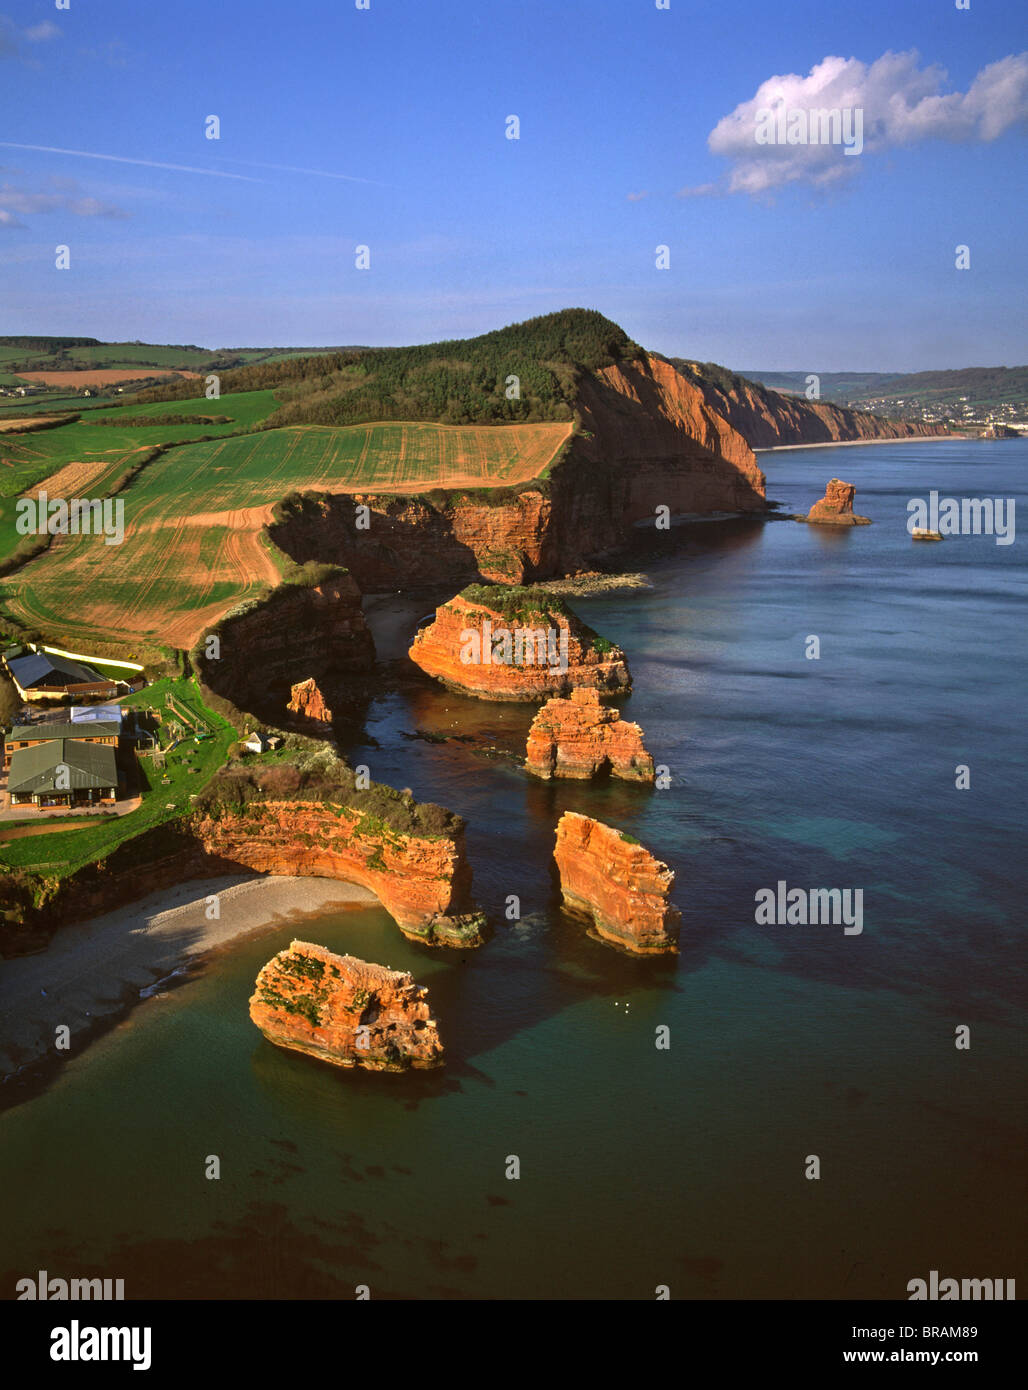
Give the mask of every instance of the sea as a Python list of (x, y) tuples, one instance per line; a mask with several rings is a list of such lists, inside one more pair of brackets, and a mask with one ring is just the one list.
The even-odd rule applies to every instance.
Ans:
[[(534, 708), (467, 700), (427, 681), (376, 698), (347, 755), (380, 779), (464, 815), (477, 897), (495, 924), (481, 950), (435, 951), (406, 941), (383, 909), (363, 906), (255, 929), (181, 986), (159, 992), (0, 1117), (0, 1298), (42, 1268), (52, 1276), (123, 1278), (128, 1299), (657, 1299), (903, 1299), (917, 1277), (1017, 1278), (1028, 1292), (1023, 1215), (1025, 920), (1025, 541), (970, 535), (913, 543), (905, 527), (912, 498), (1014, 498), (1027, 528), (1028, 441), (948, 440), (762, 453), (770, 498), (804, 514), (834, 474), (857, 485), (856, 509), (874, 524), (843, 529), (737, 519), (640, 536), (650, 586), (571, 600), (587, 623), (626, 649), (635, 685), (622, 714), (638, 724), (669, 785), (539, 783), (517, 765)], [(402, 970), (426, 985), (448, 1058), (443, 1071), (385, 1075), (342, 1071), (270, 1045), (249, 1021), (247, 1005), (259, 967), (295, 935)], [(627, 830), (673, 868), (683, 928), (677, 957), (637, 959), (595, 939), (560, 910), (551, 860), (557, 818), (570, 808)], [(862, 928), (757, 922), (758, 894), (778, 886), (862, 890)]]

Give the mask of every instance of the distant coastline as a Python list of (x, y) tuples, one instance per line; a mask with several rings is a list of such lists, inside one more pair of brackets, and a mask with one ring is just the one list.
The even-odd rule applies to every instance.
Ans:
[(826, 441), (814, 443), (757, 447), (753, 449), (754, 454), (800, 449), (832, 448), (858, 446), (885, 445), (912, 443), (930, 443), (945, 442), (949, 440), (977, 440), (980, 436), (964, 435), (916, 435), (891, 438), (863, 439), (840, 441)]

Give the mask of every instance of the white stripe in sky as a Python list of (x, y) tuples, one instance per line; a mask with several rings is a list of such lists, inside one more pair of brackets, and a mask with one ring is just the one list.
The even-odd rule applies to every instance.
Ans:
[(214, 169), (159, 162), (150, 160), (48, 146), (0, 141), (0, 147), (94, 159), (166, 170), (191, 173), (259, 183), (261, 180), (247, 176)]
[[(0, 141), (0, 147), (64, 155), (129, 164), (158, 169), (199, 174), (241, 181), (264, 182), (249, 176), (211, 168), (202, 168), (115, 155), (39, 145)], [(315, 169), (244, 160), (230, 160), (228, 162), (281, 172), (301, 174), (345, 181), (386, 186), (375, 180)]]
[(239, 164), (282, 172), (304, 174), (333, 179), (382, 186), (389, 186), (377, 180), (303, 167), (289, 166), (246, 160), (227, 159), (226, 162)]

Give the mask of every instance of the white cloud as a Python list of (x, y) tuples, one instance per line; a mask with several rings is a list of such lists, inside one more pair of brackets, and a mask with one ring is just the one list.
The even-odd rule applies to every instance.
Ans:
[(61, 27), (50, 21), (45, 21), (37, 25), (24, 29), (24, 37), (31, 42), (44, 42), (61, 36)]
[[(786, 112), (831, 109), (863, 111), (863, 152), (872, 153), (929, 139), (989, 142), (1028, 119), (1028, 52), (1009, 56), (980, 69), (966, 92), (946, 92), (947, 72), (937, 65), (921, 67), (917, 52), (886, 53), (869, 65), (854, 58), (826, 57), (804, 77), (794, 73), (769, 77), (751, 98), (719, 121), (707, 138), (710, 152), (732, 161), (722, 186), (725, 191), (758, 195), (795, 181), (821, 185), (853, 173), (860, 160), (846, 158), (840, 144), (758, 144), (758, 112), (782, 107)], [(682, 190), (681, 196), (700, 196), (716, 191), (712, 184)]]
[(90, 196), (82, 195), (72, 180), (52, 180), (50, 186), (57, 185), (61, 191), (30, 191), (7, 184), (0, 185), (0, 226), (19, 227), (25, 225), (16, 218), (18, 214), (28, 216), (58, 212), (63, 212), (80, 217), (124, 218), (130, 216), (124, 209)]

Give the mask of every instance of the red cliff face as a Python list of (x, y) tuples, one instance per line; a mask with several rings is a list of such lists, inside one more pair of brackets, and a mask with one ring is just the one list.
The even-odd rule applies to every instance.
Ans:
[(630, 689), (630, 677), (623, 650), (592, 636), (572, 613), (553, 610), (513, 614), (501, 605), (468, 600), (459, 595), (437, 610), (434, 622), (419, 631), (408, 654), (420, 668), (452, 689), (486, 700), (537, 701), (584, 686), (609, 693)]
[(536, 716), (529, 731), (526, 754), (526, 770), (544, 779), (557, 778), (588, 779), (608, 770), (613, 777), (637, 781), (654, 782), (654, 762), (643, 746), (641, 730), (638, 725), (621, 720), (617, 710), (601, 705), (595, 689), (573, 690), (569, 699), (552, 699), (545, 704)]
[[(765, 479), (745, 439), (704, 400), (703, 393), (666, 362), (647, 356), (581, 376), (576, 405), (582, 424), (547, 479), (512, 490), (495, 488), (491, 502), (458, 490), (439, 497), (308, 493), (271, 528), (276, 544), (297, 561), (319, 560), (348, 566), (364, 593), (483, 579), (519, 584), (587, 568), (639, 539), (636, 523), (654, 522), (657, 506), (667, 506), (672, 515), (765, 510)], [(358, 532), (352, 523), (355, 500), (370, 508), (370, 528)]]
[(206, 657), (203, 641), (193, 656), (204, 684), (239, 708), (255, 713), (273, 723), (281, 719), (289, 701), (294, 682), (312, 677), (322, 691), (353, 683), (354, 678), (369, 675), (375, 659), (373, 638), (364, 621), (359, 588), (349, 573), (312, 587), (293, 584), (282, 584), (265, 599), (251, 603), (225, 617), (218, 626), (219, 651), (216, 658)]
[(667, 902), (675, 874), (639, 844), (630, 840), (617, 830), (591, 818), (567, 811), (558, 822), (555, 854), (565, 908), (591, 916), (597, 935), (639, 955), (675, 952), (680, 913)]
[(481, 945), (484, 919), (471, 898), (471, 875), (462, 830), (455, 838), (402, 835), (373, 816), (324, 802), (255, 801), (233, 811), (225, 808), (197, 813), (190, 826), (204, 853), (221, 867), (241, 866), (263, 874), (325, 877), (360, 884), (373, 891), (407, 937), (431, 945), (469, 947)]
[(827, 485), (825, 496), (812, 506), (805, 520), (812, 523), (850, 526), (869, 524), (869, 519), (853, 514), (853, 503), (855, 495), (855, 485), (833, 478)]
[(793, 445), (946, 435), (944, 427), (917, 421), (896, 421), (822, 401), (813, 401), (764, 388), (758, 384), (735, 376), (730, 390), (708, 378), (701, 379), (699, 385), (708, 404), (742, 434), (752, 448), (786, 447)]
[(312, 726), (320, 731), (330, 728), (333, 717), (325, 702), (324, 697), (315, 680), (313, 677), (292, 685), (289, 702), (287, 707), (289, 712), (297, 717), (297, 722)]
[(426, 998), (427, 990), (415, 984), (410, 974), (334, 953), (317, 944), (294, 940), (288, 949), (280, 952), (261, 969), (249, 1005), (251, 1019), (270, 1042), (342, 1067), (386, 1071), (442, 1066), (443, 1049)]

